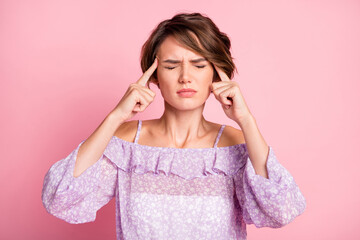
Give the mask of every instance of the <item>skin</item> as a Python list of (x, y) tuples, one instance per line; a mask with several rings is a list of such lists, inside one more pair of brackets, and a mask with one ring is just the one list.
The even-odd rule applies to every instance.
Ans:
[[(213, 69), (208, 61), (195, 64), (192, 60), (202, 57), (183, 47), (174, 39), (169, 37), (161, 45), (157, 57), (151, 67), (135, 82), (130, 85), (122, 98), (116, 106), (79, 148), (74, 168), (74, 177), (78, 177), (99, 159), (113, 136), (133, 142), (137, 128), (138, 121), (127, 121), (136, 114), (145, 110), (154, 99), (156, 93), (147, 87), (147, 81), (154, 81), (152, 75), (157, 68), (160, 89), (164, 100), (165, 110), (160, 119), (144, 120), (138, 144), (153, 146), (184, 148), (205, 148), (212, 147), (220, 126), (221, 125), (204, 120), (203, 113), (204, 105), (210, 94), (214, 95), (221, 105), (226, 115), (238, 124), (242, 131), (226, 125), (219, 140), (218, 147), (232, 145), (246, 142), (250, 160), (257, 174), (268, 179), (266, 164), (269, 148), (259, 131), (255, 119), (250, 112), (241, 93), (239, 86), (235, 81), (231, 81), (224, 72), (216, 66), (214, 67), (222, 81), (212, 83)], [(192, 98), (182, 98), (175, 92), (184, 87), (198, 90)], [(164, 61), (172, 57), (179, 62), (172, 66)], [(197, 66), (205, 66), (200, 68)]]
[[(243, 131), (227, 126), (217, 146), (240, 144), (245, 140), (251, 161), (257, 174), (268, 178), (266, 165), (269, 149), (257, 126), (255, 119), (250, 112), (241, 93), (238, 83), (230, 80), (223, 71), (214, 65), (215, 69), (220, 77), (221, 81), (212, 83), (214, 69), (209, 61), (194, 62), (192, 61), (203, 57), (186, 48), (170, 36), (161, 45), (154, 63), (136, 84), (151, 91), (151, 96), (156, 94), (145, 86), (148, 80), (153, 81), (150, 77), (157, 68), (157, 76), (161, 93), (164, 99), (164, 113), (159, 119), (155, 119), (143, 121), (143, 125), (138, 143), (143, 145), (182, 148), (203, 148), (212, 146), (220, 125), (205, 120), (203, 113), (205, 103), (210, 94), (214, 95), (221, 105), (226, 115), (238, 124)], [(132, 141), (137, 127), (137, 120), (122, 124), (115, 135), (126, 140)], [(191, 88), (198, 91), (192, 98), (182, 98), (175, 92), (182, 88)], [(143, 94), (147, 101), (140, 102), (134, 110), (137, 112), (142, 111), (149, 105), (152, 100), (149, 94)], [(170, 59), (178, 61), (176, 63), (165, 62)]]
[[(174, 147), (186, 147), (190, 146), (195, 147), (202, 143), (209, 145), (205, 143), (207, 139), (212, 137), (213, 133), (209, 137), (208, 133), (217, 129), (217, 126), (205, 120), (202, 113), (206, 102), (211, 92), (210, 88), (212, 83), (213, 69), (209, 61), (203, 61), (195, 63), (190, 61), (202, 58), (203, 57), (183, 47), (172, 37), (167, 37), (160, 47), (157, 55), (159, 60), (159, 64), (157, 68), (157, 76), (161, 93), (164, 99), (164, 112), (158, 121), (153, 121), (153, 127), (164, 136), (163, 140), (159, 139), (159, 143), (163, 142), (168, 143)], [(181, 97), (175, 92), (183, 88), (192, 88), (198, 92), (192, 97), (188, 98)], [(166, 63), (168, 59), (179, 61), (179, 63)]]

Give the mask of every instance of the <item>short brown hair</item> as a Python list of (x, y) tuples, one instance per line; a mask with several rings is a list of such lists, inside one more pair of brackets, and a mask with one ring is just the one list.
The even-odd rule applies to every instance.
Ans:
[[(160, 46), (167, 36), (172, 36), (186, 47), (206, 58), (209, 62), (213, 63), (225, 72), (230, 79), (233, 79), (234, 70), (237, 70), (230, 52), (231, 43), (230, 40), (225, 33), (220, 32), (218, 28), (209, 17), (206, 16), (199, 13), (179, 13), (171, 19), (165, 20), (159, 23), (159, 25), (154, 29), (149, 37), (142, 47), (141, 52), (141, 68), (144, 73), (152, 64), (155, 59)], [(214, 67), (214, 74), (213, 81), (220, 81), (219, 77)], [(154, 79), (157, 80), (156, 69), (153, 74)], [(195, 34), (201, 45), (199, 45), (195, 37), (194, 39), (194, 33)], [(148, 87), (151, 82), (148, 81)]]

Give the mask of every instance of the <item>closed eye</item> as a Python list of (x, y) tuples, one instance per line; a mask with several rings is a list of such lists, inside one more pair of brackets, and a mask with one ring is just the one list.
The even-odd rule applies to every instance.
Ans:
[(171, 69), (169, 70), (176, 68), (174, 67), (165, 67), (167, 69)]
[[(202, 68), (206, 67), (206, 65), (203, 65), (199, 66), (195, 66), (198, 68)], [(164, 67), (167, 69), (171, 70), (175, 68), (176, 67)]]

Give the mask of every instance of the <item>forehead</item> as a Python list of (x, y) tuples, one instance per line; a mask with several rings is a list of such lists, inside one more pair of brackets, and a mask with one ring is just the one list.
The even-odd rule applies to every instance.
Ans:
[(199, 54), (187, 48), (178, 41), (177, 41), (175, 37), (171, 36), (168, 36), (163, 42), (160, 46), (159, 49), (158, 53), (159, 57), (165, 58), (170, 57), (176, 58), (191, 57), (202, 57)]

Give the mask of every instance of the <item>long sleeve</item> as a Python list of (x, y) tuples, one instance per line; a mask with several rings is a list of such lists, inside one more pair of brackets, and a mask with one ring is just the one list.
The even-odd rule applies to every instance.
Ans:
[(95, 220), (97, 211), (114, 197), (117, 178), (117, 173), (116, 166), (103, 154), (100, 159), (87, 169), (79, 176), (75, 178), (73, 172), (78, 151), (85, 139), (65, 158), (60, 160), (52, 165), (46, 174), (44, 178), (42, 193), (42, 201), (45, 208), (49, 213), (67, 222), (76, 224), (81, 223), (91, 222)]
[(269, 152), (266, 164), (269, 179), (256, 174), (246, 150), (243, 156), (246, 160), (245, 165), (238, 171), (234, 177), (236, 195), (242, 209), (242, 216), (246, 224), (255, 224), (257, 228), (264, 227), (279, 228), (289, 223), (294, 220), (294, 218), (303, 213), (306, 207), (306, 201), (299, 188), (295, 182), (292, 176), (278, 161), (271, 146), (269, 146)]

